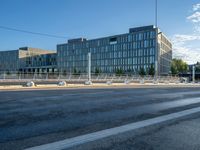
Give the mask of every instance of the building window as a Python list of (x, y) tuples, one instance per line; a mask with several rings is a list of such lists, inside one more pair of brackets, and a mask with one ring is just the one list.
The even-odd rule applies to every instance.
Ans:
[(115, 37), (111, 38), (110, 38), (109, 42), (111, 43), (109, 44), (117, 44), (117, 38)]

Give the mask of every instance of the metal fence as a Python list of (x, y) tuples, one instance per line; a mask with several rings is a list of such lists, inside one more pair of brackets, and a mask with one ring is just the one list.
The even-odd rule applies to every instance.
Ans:
[[(29, 80), (36, 81), (63, 81), (61, 80), (70, 81), (87, 81), (88, 79), (88, 74), (86, 73), (78, 74), (74, 74), (54, 73), (23, 73), (9, 72), (11, 73), (0, 72), (0, 82), (7, 81), (31, 81)], [(179, 77), (175, 76), (156, 76), (158, 77), (152, 76), (143, 76), (128, 74), (123, 74), (119, 75), (115, 74), (106, 74), (102, 73), (100, 74), (91, 74), (91, 81), (96, 82), (108, 82), (106, 81), (115, 82), (123, 82), (127, 81), (132, 82), (155, 82), (161, 82), (176, 83), (181, 81)]]

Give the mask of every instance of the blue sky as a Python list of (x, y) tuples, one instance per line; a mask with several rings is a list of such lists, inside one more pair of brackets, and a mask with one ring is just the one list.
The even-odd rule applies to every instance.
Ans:
[[(0, 0), (0, 26), (3, 26), (25, 30), (50, 34), (67, 37), (63, 39), (40, 36), (17, 32), (0, 29), (0, 50), (5, 50), (16, 49), (20, 47), (26, 46), (56, 50), (56, 44), (65, 42), (70, 38), (85, 37), (89, 39), (116, 34), (126, 33), (130, 27), (140, 26), (154, 24), (155, 16), (154, 17), (155, 11), (155, 0)], [(161, 29), (174, 43), (174, 56), (183, 58), (187, 62), (192, 63), (195, 61), (200, 60), (200, 41), (200, 8), (199, 6), (200, 0), (158, 0), (158, 24)]]

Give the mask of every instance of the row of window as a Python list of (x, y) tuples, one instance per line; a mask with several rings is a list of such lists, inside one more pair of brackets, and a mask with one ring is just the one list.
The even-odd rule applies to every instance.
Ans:
[[(110, 59), (125, 58), (132, 57), (130, 58), (135, 57), (143, 57), (154, 56), (155, 54), (155, 49), (153, 48), (149, 49), (140, 49), (137, 51), (120, 51), (116, 52), (112, 53), (114, 52), (103, 53), (99, 53), (93, 54), (92, 52), (92, 56), (91, 58), (92, 60), (105, 59)], [(64, 60), (71, 61), (77, 61), (82, 60), (80, 61), (87, 60), (88, 60), (87, 55), (87, 54), (83, 55), (73, 55), (66, 57), (61, 57), (60, 56), (59, 61), (63, 62)]]
[[(150, 69), (151, 67), (151, 65), (135, 65), (131, 66), (107, 66), (95, 67), (91, 67), (92, 74), (93, 72), (94, 74), (97, 68), (100, 72), (112, 73), (115, 72), (120, 69), (121, 70), (123, 70), (125, 72), (134, 72), (136, 73), (141, 70), (142, 67), (145, 71), (146, 71)], [(69, 67), (65, 68), (60, 68), (59, 70), (63, 72), (73, 73), (74, 71), (75, 69), (78, 74), (78, 72), (82, 73), (87, 72), (87, 69), (82, 67)]]
[[(95, 46), (97, 47), (84, 48), (70, 49), (62, 49), (63, 46), (62, 45), (59, 49), (58, 47), (58, 56), (64, 56), (75, 55), (79, 55), (90, 52), (95, 53), (103, 53), (113, 51), (118, 51), (131, 50), (133, 51), (138, 49), (149, 48), (155, 47), (155, 39), (151, 40), (147, 40), (138, 42), (126, 43), (113, 45), (109, 45), (100, 47)], [(67, 45), (64, 46), (67, 47)]]
[[(155, 60), (155, 56), (152, 56), (148, 57), (137, 57), (129, 58), (121, 59), (123, 58), (116, 59), (112, 60), (114, 59), (108, 59), (96, 60), (92, 60), (91, 64), (93, 65), (91, 66), (102, 66), (107, 65), (105, 66), (125, 65), (146, 64), (154, 64)], [(65, 62), (60, 62), (57, 64), (61, 67), (65, 67), (78, 66), (87, 67), (88, 63), (88, 61), (63, 61)]]
[[(118, 35), (114, 37), (110, 38), (110, 37), (98, 39), (92, 40), (87, 41), (78, 43), (70, 43), (66, 45), (68, 46), (62, 45), (58, 45), (59, 49), (67, 50), (72, 49), (77, 49), (93, 47), (105, 46), (106, 45), (119, 43), (123, 43), (140, 41), (152, 39), (155, 39), (156, 35), (156, 32), (154, 31), (143, 31), (145, 32), (132, 33), (120, 35)], [(114, 41), (111, 39), (115, 39)]]
[(161, 37), (162, 44), (163, 43), (165, 43), (167, 46), (171, 48), (172, 46), (171, 42), (168, 40), (167, 39), (163, 34)]

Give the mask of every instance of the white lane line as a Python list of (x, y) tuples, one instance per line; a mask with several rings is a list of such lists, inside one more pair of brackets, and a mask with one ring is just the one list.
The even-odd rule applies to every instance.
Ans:
[(59, 141), (43, 145), (30, 148), (26, 149), (27, 150), (60, 150), (70, 148), (79, 145), (94, 141), (105, 138), (111, 136), (126, 132), (135, 130), (141, 128), (157, 124), (168, 121), (183, 117), (189, 115), (200, 112), (200, 107), (198, 107), (196, 108), (190, 109), (162, 116), (151, 119), (146, 120), (133, 123), (121, 126), (92, 133), (75, 137)]

